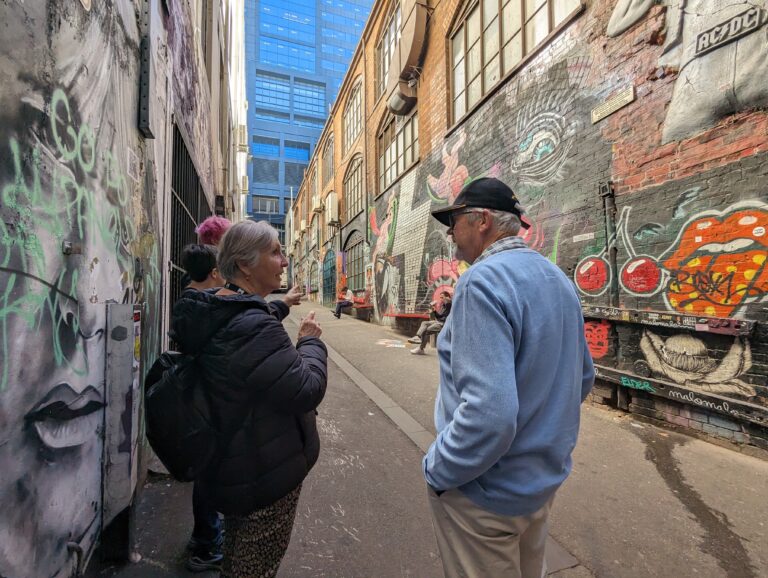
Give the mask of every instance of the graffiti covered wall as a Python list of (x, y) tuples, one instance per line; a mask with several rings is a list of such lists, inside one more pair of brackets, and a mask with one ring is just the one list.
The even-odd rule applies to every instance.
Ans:
[[(153, 34), (149, 39), (156, 91), (149, 97), (156, 140), (145, 140), (137, 128), (139, 105), (140, 45), (149, 24), (134, 2), (10, 2), (0, 6), (0, 18), (5, 24), (0, 53), (0, 227), (0, 471), (0, 576), (72, 576), (90, 556), (104, 525), (129, 504), (136, 481), (136, 448), (141, 442), (138, 415), (140, 373), (158, 354), (161, 344), (161, 253), (162, 191), (167, 189), (166, 137), (172, 99), (166, 87), (166, 73), (179, 54), (168, 53), (167, 15), (158, 3), (150, 3)], [(127, 376), (108, 384), (104, 371), (114, 365), (107, 357), (108, 341), (128, 342)], [(195, 66), (190, 19), (186, 3), (175, 6), (171, 39), (187, 38), (188, 66)], [(127, 325), (108, 326), (106, 304), (126, 304), (130, 309)], [(192, 126), (201, 113), (195, 104), (178, 111), (178, 118)], [(119, 496), (106, 485), (110, 479), (131, 479), (127, 494)], [(207, 125), (201, 122), (193, 134), (209, 139)]]
[[(426, 312), (440, 290), (452, 287), (467, 264), (457, 262), (445, 229), (428, 212), (452, 202), (465, 183), (482, 176), (500, 177), (517, 192), (531, 227), (523, 233), (528, 244), (562, 268), (572, 279), (583, 299), (590, 348), (605, 378), (619, 385), (685, 402), (695, 397), (708, 407), (760, 426), (768, 426), (768, 334), (765, 330), (768, 275), (765, 268), (768, 209), (768, 91), (766, 85), (768, 10), (765, 0), (686, 1), (600, 0), (588, 3), (566, 27), (459, 122), (450, 121), (445, 95), (450, 92), (445, 42), (464, 3), (438, 6), (430, 21), (431, 31), (418, 89), (421, 160), (386, 190), (378, 190), (375, 172), (368, 175), (367, 243), (371, 301), (378, 322)], [(380, 103), (372, 104), (366, 166), (377, 166), (378, 123), (386, 112)]]

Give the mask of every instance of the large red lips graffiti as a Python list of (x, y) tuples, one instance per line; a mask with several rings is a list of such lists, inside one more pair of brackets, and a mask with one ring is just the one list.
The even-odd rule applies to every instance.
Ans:
[(712, 316), (729, 317), (741, 306), (750, 300), (762, 297), (768, 290), (768, 275), (765, 268), (766, 248), (764, 240), (768, 226), (768, 212), (762, 207), (741, 208), (725, 215), (719, 213), (701, 217), (689, 223), (682, 231), (676, 242), (660, 260), (669, 275), (665, 297), (671, 307), (680, 311)]

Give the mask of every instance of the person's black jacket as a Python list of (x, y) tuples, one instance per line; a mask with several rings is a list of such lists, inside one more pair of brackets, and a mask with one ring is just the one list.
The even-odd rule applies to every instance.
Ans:
[(444, 323), (446, 320), (450, 312), (452, 303), (449, 301), (444, 303), (441, 310), (439, 311), (435, 308), (434, 315), (434, 319), (439, 322)]
[(295, 348), (280, 321), (289, 313), (285, 303), (268, 303), (258, 295), (215, 296), (215, 291), (186, 290), (173, 307), (170, 335), (184, 353), (199, 354), (201, 370), (209, 388), (214, 417), (225, 438), (232, 436), (219, 461), (206, 477), (210, 482), (216, 509), (226, 515), (244, 515), (275, 502), (297, 487), (304, 479), (319, 457), (319, 441), (315, 418), (316, 410), (326, 391), (327, 369), (327, 350), (321, 339), (303, 336)]

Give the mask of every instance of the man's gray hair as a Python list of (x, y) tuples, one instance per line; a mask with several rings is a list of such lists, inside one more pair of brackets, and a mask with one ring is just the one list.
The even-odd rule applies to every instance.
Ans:
[(271, 250), (278, 237), (277, 231), (266, 221), (255, 222), (250, 220), (245, 220), (234, 225), (226, 231), (218, 247), (218, 268), (224, 279), (231, 280), (239, 274), (238, 261), (248, 266), (256, 266), (262, 254)]
[(509, 212), (490, 209), (487, 209), (491, 215), (495, 229), (500, 233), (505, 235), (514, 236), (518, 234), (521, 228), (521, 223), (520, 219), (516, 214)]

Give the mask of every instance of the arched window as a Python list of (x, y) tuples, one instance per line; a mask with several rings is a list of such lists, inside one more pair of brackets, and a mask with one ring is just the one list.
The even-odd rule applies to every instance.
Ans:
[(327, 306), (332, 306), (335, 301), (336, 291), (336, 255), (333, 250), (329, 250), (325, 255), (323, 262), (323, 303)]
[(581, 0), (470, 0), (454, 26), (450, 35), (451, 68), (452, 118), (455, 123), (468, 111), (505, 76), (513, 70), (524, 58), (547, 40), (551, 32), (581, 8)]
[(339, 219), (338, 200), (335, 192), (331, 191), (325, 198), (324, 202), (325, 210), (325, 222), (327, 227), (326, 234), (326, 239), (332, 239), (334, 236), (340, 223)]
[(364, 209), (363, 199), (362, 156), (357, 156), (351, 161), (344, 180), (344, 197), (346, 208), (346, 222), (348, 222)]
[(319, 219), (319, 215), (314, 215), (311, 225), (310, 230), (310, 247), (314, 247), (318, 246), (319, 242), (319, 236), (318, 238), (319, 230), (318, 223)]
[(398, 2), (392, 9), (385, 25), (382, 31), (381, 37), (377, 46), (377, 72), (376, 93), (377, 97), (383, 93), (386, 86), (387, 77), (394, 52), (401, 35), (401, 9)]
[(319, 267), (317, 262), (313, 262), (310, 268), (310, 292), (314, 293), (318, 292), (319, 288)]
[(418, 130), (418, 113), (414, 113), (408, 117), (388, 115), (383, 122), (377, 138), (378, 176), (378, 194), (383, 193), (399, 176), (419, 159)]
[(348, 151), (356, 139), (360, 132), (362, 124), (361, 119), (361, 83), (358, 83), (352, 90), (350, 96), (347, 101), (343, 117), (344, 131), (344, 154)]
[(326, 186), (333, 176), (334, 172), (334, 140), (332, 135), (328, 140), (323, 152), (322, 171), (323, 185)]
[(364, 290), (365, 286), (364, 240), (362, 234), (358, 231), (354, 231), (345, 244), (347, 283), (348, 287), (353, 291)]

